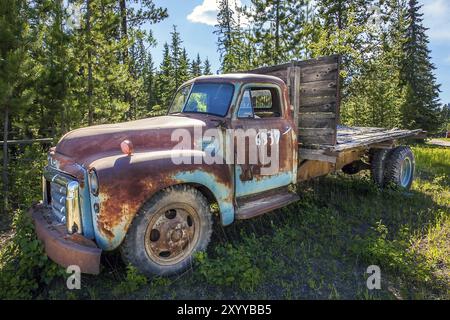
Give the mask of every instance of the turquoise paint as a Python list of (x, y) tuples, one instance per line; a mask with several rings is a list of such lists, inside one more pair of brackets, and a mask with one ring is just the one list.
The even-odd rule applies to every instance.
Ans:
[(181, 172), (174, 175), (174, 178), (182, 183), (195, 183), (203, 185), (209, 189), (214, 195), (217, 199), (221, 215), (221, 221), (224, 226), (231, 224), (234, 220), (234, 208), (233, 203), (228, 199), (232, 199), (232, 190), (220, 183), (216, 180), (213, 174), (204, 171), (198, 170), (194, 170), (196, 171)]
[[(292, 181), (292, 172), (282, 172), (276, 175), (262, 176), (260, 180), (241, 181), (240, 179), (236, 179), (236, 197), (245, 196), (262, 192), (289, 185)], [(241, 166), (236, 166), (236, 177), (240, 176), (242, 171)]]
[(93, 225), (93, 220), (92, 213), (94, 212), (91, 208), (91, 195), (88, 180), (88, 176), (87, 171), (83, 167), (84, 182), (83, 187), (80, 187), (80, 201), (82, 216), (83, 230), (83, 234), (86, 238), (93, 239), (95, 236)]

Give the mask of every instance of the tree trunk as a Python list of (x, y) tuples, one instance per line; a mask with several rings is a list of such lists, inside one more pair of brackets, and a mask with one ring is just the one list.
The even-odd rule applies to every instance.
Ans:
[(92, 102), (93, 90), (93, 86), (92, 63), (92, 59), (91, 26), (90, 18), (91, 16), (91, 1), (87, 0), (86, 5), (86, 31), (87, 35), (88, 53), (88, 86), (87, 90), (88, 106), (88, 122), (89, 126), (93, 125), (93, 121), (94, 113)]
[[(120, 13), (121, 19), (121, 38), (127, 40), (127, 17), (126, 0), (119, 0)], [(128, 59), (128, 46), (125, 46), (125, 48), (123, 51), (123, 62), (125, 65)]]
[(279, 31), (280, 25), (280, 14), (279, 9), (280, 11), (280, 1), (278, 0), (276, 4), (276, 18), (275, 37), (275, 50), (274, 63), (277, 64), (278, 64), (279, 60), (280, 48), (280, 35)]
[[(127, 13), (126, 0), (119, 0), (119, 4), (121, 20), (121, 39), (127, 42), (128, 38), (127, 17)], [(127, 114), (128, 121), (135, 118), (134, 116), (135, 112), (130, 92), (126, 88), (124, 95), (124, 101), (129, 104), (129, 110)], [(127, 43), (122, 52), (122, 61), (124, 65), (127, 65), (129, 60), (128, 45)], [(128, 65), (128, 70), (132, 76), (133, 74), (131, 69), (131, 65)]]
[(3, 180), (3, 210), (4, 214), (6, 214), (8, 207), (8, 191), (9, 193), (8, 186), (8, 145), (7, 143), (8, 139), (8, 135), (9, 113), (9, 109), (7, 106), (5, 109), (4, 117), (4, 121), (3, 144), (3, 176), (2, 174)]

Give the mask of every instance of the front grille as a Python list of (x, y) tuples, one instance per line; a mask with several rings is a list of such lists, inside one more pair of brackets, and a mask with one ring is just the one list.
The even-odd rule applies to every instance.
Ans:
[(66, 187), (56, 183), (57, 182), (50, 182), (50, 204), (52, 208), (52, 211), (56, 219), (60, 222), (66, 224), (66, 199), (67, 191)]
[(44, 168), (43, 185), (43, 193), (44, 203), (50, 207), (54, 220), (60, 223), (72, 226), (74, 217), (77, 222), (77, 227), (81, 230), (79, 218), (80, 214), (79, 207), (78, 183), (76, 179), (56, 169), (55, 169), (48, 166)]

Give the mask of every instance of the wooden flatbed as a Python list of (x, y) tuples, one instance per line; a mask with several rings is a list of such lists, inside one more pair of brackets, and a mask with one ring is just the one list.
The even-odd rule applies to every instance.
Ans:
[(337, 128), (337, 141), (336, 145), (327, 146), (323, 145), (322, 148), (332, 151), (342, 151), (356, 148), (373, 146), (375, 144), (379, 144), (384, 142), (388, 142), (400, 139), (407, 138), (417, 135), (423, 131), (420, 129), (414, 130), (396, 129), (398, 128), (390, 129), (366, 127), (350, 127), (338, 125)]
[(301, 159), (308, 160), (315, 160), (336, 163), (337, 159), (341, 154), (350, 153), (353, 151), (374, 148), (392, 148), (395, 144), (397, 140), (401, 139), (410, 138), (422, 133), (421, 129), (414, 130), (394, 129), (377, 128), (369, 127), (350, 127), (339, 125), (337, 127), (337, 133), (336, 144), (332, 145), (320, 144), (322, 145), (315, 145), (313, 149), (309, 146), (299, 146), (299, 155)]

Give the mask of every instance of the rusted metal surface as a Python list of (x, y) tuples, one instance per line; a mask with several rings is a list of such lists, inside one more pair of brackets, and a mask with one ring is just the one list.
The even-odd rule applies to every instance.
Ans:
[(179, 203), (175, 203), (163, 208), (152, 216), (146, 230), (145, 237), (145, 248), (148, 255), (157, 263), (163, 265), (169, 265), (177, 263), (185, 259), (196, 245), (198, 241), (199, 234), (196, 230), (201, 224), (199, 215), (192, 207), (186, 204)]
[(237, 204), (236, 219), (249, 219), (266, 213), (285, 206), (289, 204), (298, 200), (299, 196), (295, 193), (289, 191), (287, 187), (283, 187), (281, 188), (273, 189), (265, 192), (259, 193), (257, 195), (248, 197), (244, 197), (239, 200)]
[[(297, 142), (297, 127), (294, 121), (293, 112), (290, 107), (289, 94), (286, 86), (279, 78), (275, 83), (278, 90), (278, 98), (280, 101), (280, 109), (281, 113), (279, 117), (262, 118), (258, 119), (252, 118), (238, 118), (237, 115), (240, 99), (245, 89), (252, 88), (268, 88), (265, 82), (251, 82), (242, 84), (238, 90), (239, 94), (235, 100), (231, 126), (234, 130), (245, 130), (254, 129), (255, 133), (261, 130), (277, 130), (280, 134), (280, 139), (276, 149), (268, 143), (269, 154), (278, 153), (279, 164), (276, 171), (269, 175), (261, 175), (261, 169), (265, 166), (260, 163), (254, 164), (249, 163), (250, 154), (249, 153), (252, 148), (256, 137), (249, 135), (245, 142), (246, 159), (244, 164), (235, 166), (235, 181), (236, 189), (235, 194), (236, 198), (258, 193), (288, 185), (296, 182), (296, 169), (297, 150), (292, 148)], [(235, 154), (239, 145), (235, 140)], [(275, 77), (268, 77), (271, 79)]]
[(33, 207), (30, 210), (35, 226), (38, 239), (42, 241), (44, 245), (46, 253), (50, 259), (62, 266), (67, 267), (71, 265), (76, 265), (80, 267), (80, 271), (84, 273), (95, 274), (99, 274), (100, 258), (102, 250), (98, 248), (94, 242), (78, 234), (71, 235), (67, 234), (65, 225), (56, 223), (51, 219), (50, 209), (41, 204)]
[[(171, 160), (174, 153), (173, 147), (179, 142), (170, 140), (173, 130), (183, 128), (194, 134), (194, 127), (199, 127), (203, 129), (218, 128), (221, 121), (226, 129), (234, 126), (233, 114), (236, 110), (235, 103), (240, 94), (241, 85), (248, 82), (278, 86), (281, 93), (283, 113), (283, 117), (263, 121), (254, 127), (265, 129), (269, 126), (279, 129), (283, 136), (283, 145), (280, 149), (280, 172), (264, 182), (264, 177), (258, 177), (258, 169), (254, 171), (256, 177), (248, 187), (255, 193), (258, 189), (252, 186), (259, 183), (259, 189), (270, 189), (294, 182), (297, 176), (292, 174), (296, 171), (295, 161), (296, 151), (291, 148), (293, 139), (296, 141), (296, 125), (292, 120), (287, 89), (283, 82), (276, 77), (253, 75), (230, 75), (222, 76), (201, 77), (194, 80), (200, 82), (228, 82), (236, 86), (231, 109), (225, 118), (202, 114), (188, 114), (164, 116), (117, 124), (97, 126), (75, 130), (65, 135), (51, 153), (51, 157), (56, 159), (58, 169), (77, 177), (80, 183), (87, 183), (86, 172), (95, 167), (98, 176), (100, 188), (98, 197), (90, 194), (90, 207), (92, 215), (92, 226), (95, 240), (101, 249), (110, 250), (116, 248), (122, 241), (137, 211), (149, 198), (161, 189), (178, 184), (188, 184), (207, 188), (218, 203), (223, 226), (233, 222), (235, 214), (234, 198), (235, 194), (235, 166), (227, 164), (188, 164), (174, 165)], [(133, 143), (134, 150), (131, 156), (121, 153), (120, 143), (126, 139)], [(200, 152), (192, 148), (190, 156)]]

